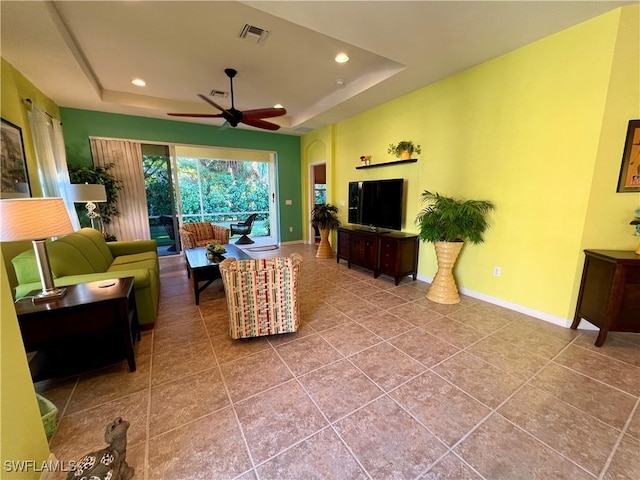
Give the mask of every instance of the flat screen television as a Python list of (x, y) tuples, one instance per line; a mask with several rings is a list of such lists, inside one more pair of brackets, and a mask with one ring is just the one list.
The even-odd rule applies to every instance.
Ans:
[(348, 222), (352, 224), (362, 225), (374, 229), (401, 230), (404, 207), (403, 196), (404, 179), (387, 179), (356, 182), (349, 182), (349, 199)]

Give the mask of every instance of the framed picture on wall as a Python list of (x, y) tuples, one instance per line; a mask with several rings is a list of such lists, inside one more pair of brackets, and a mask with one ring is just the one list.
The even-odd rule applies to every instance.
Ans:
[(640, 192), (640, 120), (630, 120), (629, 122), (618, 183), (617, 192)]
[(0, 147), (0, 198), (12, 198), (31, 197), (22, 133), (21, 128), (1, 118)]

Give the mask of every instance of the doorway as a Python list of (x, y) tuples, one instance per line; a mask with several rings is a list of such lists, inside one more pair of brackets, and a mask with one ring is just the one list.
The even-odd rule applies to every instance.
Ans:
[[(310, 180), (311, 190), (310, 207), (309, 212), (317, 205), (327, 204), (326, 164), (326, 163), (310, 164)], [(318, 228), (311, 227), (310, 232), (310, 243), (320, 243), (320, 234)]]

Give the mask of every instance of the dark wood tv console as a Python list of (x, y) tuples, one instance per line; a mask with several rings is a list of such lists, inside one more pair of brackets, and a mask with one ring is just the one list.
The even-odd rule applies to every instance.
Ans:
[(417, 235), (385, 230), (379, 231), (372, 231), (366, 227), (348, 226), (339, 227), (338, 235), (337, 263), (342, 259), (346, 260), (349, 268), (353, 264), (373, 271), (374, 279), (383, 274), (393, 277), (397, 286), (402, 277), (412, 275), (414, 282), (417, 276), (418, 252), (419, 243)]

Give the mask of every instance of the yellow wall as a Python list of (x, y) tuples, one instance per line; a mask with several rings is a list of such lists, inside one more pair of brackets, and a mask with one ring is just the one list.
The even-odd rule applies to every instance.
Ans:
[(0, 110), (2, 118), (22, 128), (22, 132), (32, 197), (38, 197), (43, 195), (37, 173), (37, 167), (33, 144), (31, 140), (31, 132), (28, 122), (26, 106), (21, 100), (29, 98), (42, 109), (56, 118), (60, 118), (59, 110), (56, 104), (33, 85), (30, 81), (2, 57), (0, 65)]
[[(640, 116), (638, 69), (638, 5), (619, 9), (546, 38), (339, 123), (333, 133), (334, 153), (334, 202), (346, 201), (348, 181), (376, 178), (405, 178), (408, 192), (403, 231), (418, 232), (413, 220), (421, 207), (419, 194), (426, 189), (450, 195), (495, 202), (497, 208), (482, 246), (465, 245), (455, 271), (460, 287), (566, 320), (573, 316), (584, 248), (612, 248), (634, 250), (637, 243), (628, 224), (638, 203), (638, 194), (615, 194), (627, 121)], [(418, 163), (355, 171), (360, 155), (372, 155), (372, 164), (393, 160), (386, 152), (388, 144), (410, 139), (423, 146)], [(432, 245), (421, 244), (419, 274), (431, 278), (437, 269)], [(501, 277), (492, 276), (493, 265), (502, 267)], [(346, 221), (346, 208), (341, 208), (341, 220)]]
[[(42, 424), (14, 307), (4, 258), (0, 256), (1, 289), (0, 294), (0, 470), (0, 478), (38, 479), (40, 474), (33, 471), (26, 473), (9, 473), (4, 470), (5, 461), (18, 460), (32, 460), (39, 464), (48, 458), (49, 452), (47, 441)], [(8, 63), (2, 58), (0, 75), (1, 85), (1, 117), (22, 128), (32, 196), (41, 196), (41, 190), (37, 173), (33, 146), (25, 108), (21, 99), (30, 98), (49, 113), (58, 117), (58, 107)]]
[(21, 337), (14, 307), (10, 299), (12, 298), (3, 258), (0, 255), (1, 295), (2, 301), (0, 305), (0, 470), (0, 479), (37, 479), (41, 475), (32, 469), (28, 472), (10, 472), (5, 469), (5, 462), (30, 460), (39, 465), (49, 457), (49, 450), (35, 395), (35, 391), (28, 368), (27, 360)]

